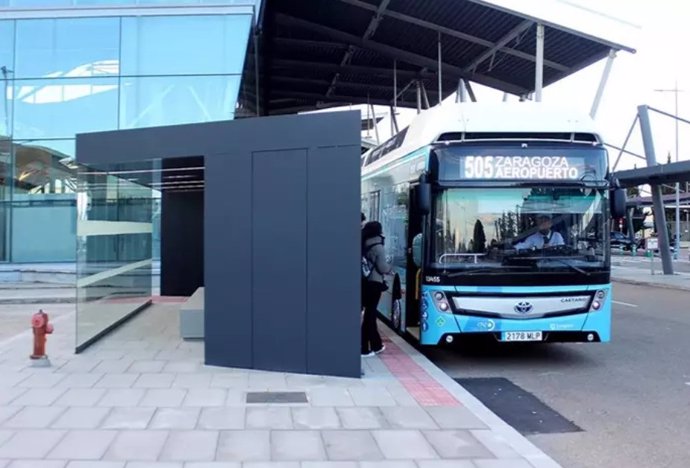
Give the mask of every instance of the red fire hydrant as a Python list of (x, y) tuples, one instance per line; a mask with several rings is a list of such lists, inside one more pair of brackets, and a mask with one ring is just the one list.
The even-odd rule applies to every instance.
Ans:
[(40, 310), (31, 317), (31, 324), (33, 331), (34, 340), (33, 341), (33, 354), (29, 357), (35, 360), (48, 358), (45, 354), (47, 335), (53, 333), (54, 329), (53, 325), (49, 323), (49, 316), (42, 310)]

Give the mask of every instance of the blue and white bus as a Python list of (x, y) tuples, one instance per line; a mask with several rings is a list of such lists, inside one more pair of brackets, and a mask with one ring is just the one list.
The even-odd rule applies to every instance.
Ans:
[(450, 344), (470, 334), (492, 336), (498, 341), (585, 342), (607, 342), (611, 337), (610, 219), (624, 217), (625, 194), (610, 177), (606, 150), (592, 120), (587, 116), (533, 102), (488, 104), (471, 103), (444, 104), (422, 112), (406, 129), (362, 156), (362, 210), (368, 219), (382, 222), (386, 248), (394, 269), (378, 308), (384, 320), (398, 332), (426, 345)]

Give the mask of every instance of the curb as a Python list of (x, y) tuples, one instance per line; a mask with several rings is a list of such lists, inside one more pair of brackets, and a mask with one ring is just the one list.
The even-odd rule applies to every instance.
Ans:
[(683, 291), (690, 291), (690, 285), (688, 286), (670, 284), (658, 283), (654, 283), (642, 280), (638, 280), (625, 278), (617, 278), (612, 276), (612, 282), (615, 282), (625, 284), (653, 287), (664, 289), (676, 290)]
[(380, 328), (385, 329), (385, 335), (405, 352), (413, 360), (449, 392), (461, 402), (461, 404), (487, 425), (490, 430), (500, 437), (521, 457), (525, 459), (536, 468), (563, 468), (559, 464), (512, 427), (487, 408), (483, 403), (465, 389), (405, 340), (394, 332), (386, 325), (379, 321)]
[(35, 298), (7, 298), (6, 299), (0, 298), (0, 305), (20, 305), (43, 304), (75, 304), (77, 301), (75, 297), (45, 297), (43, 298), (39, 297)]

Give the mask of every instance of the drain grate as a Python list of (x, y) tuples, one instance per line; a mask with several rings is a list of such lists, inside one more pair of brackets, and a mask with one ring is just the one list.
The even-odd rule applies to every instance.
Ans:
[(504, 378), (460, 378), (455, 380), (484, 404), (488, 408), (507, 423), (524, 435), (577, 432), (581, 433), (582, 429), (542, 402), (537, 397)]
[(308, 403), (307, 397), (305, 392), (248, 392), (246, 396), (246, 403), (251, 404), (251, 403), (258, 404), (285, 404)]

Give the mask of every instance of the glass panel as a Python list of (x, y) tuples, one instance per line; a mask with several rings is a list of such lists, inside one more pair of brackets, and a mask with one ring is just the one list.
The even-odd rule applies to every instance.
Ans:
[(607, 261), (605, 209), (605, 194), (602, 190), (551, 187), (547, 188), (474, 189), (448, 189), (441, 193), (436, 200), (436, 226), (433, 244), (432, 267), (442, 269), (475, 269), (501, 271), (541, 271), (545, 269), (562, 269), (603, 268)]
[(20, 80), (14, 82), (9, 94), (14, 103), (14, 138), (21, 139), (72, 138), (78, 133), (116, 129), (118, 110), (118, 78), (89, 78), (83, 79)]
[(17, 52), (15, 78), (74, 77), (118, 76), (119, 62), (119, 18), (63, 18), (57, 19), (17, 20), (16, 47)]
[(21, 195), (72, 194), (76, 193), (76, 166), (73, 158), (75, 142), (71, 140), (30, 141), (24, 142), (14, 141), (15, 167), (15, 176), (14, 180), (15, 200)]
[(51, 6), (49, 7), (58, 6), (68, 6), (72, 4), (72, 0), (9, 0), (9, 5), (12, 6), (23, 7), (46, 6)]
[(14, 21), (0, 21), (0, 119), (0, 137), (9, 135), (11, 127), (11, 109), (9, 100), (7, 94), (11, 80), (13, 76), (14, 61), (13, 57), (14, 43)]
[(121, 129), (224, 120), (228, 120), (233, 118), (240, 81), (240, 76), (206, 76), (200, 77), (123, 78), (120, 113), (120, 125)]
[(79, 172), (79, 189), (77, 199), (77, 347), (84, 344), (112, 325), (150, 302), (152, 293), (152, 228), (153, 202), (151, 189), (102, 172), (80, 167)]
[(244, 60), (251, 23), (251, 16), (247, 15), (205, 16), (130, 17), (122, 19), (122, 75), (160, 75), (241, 74)]

